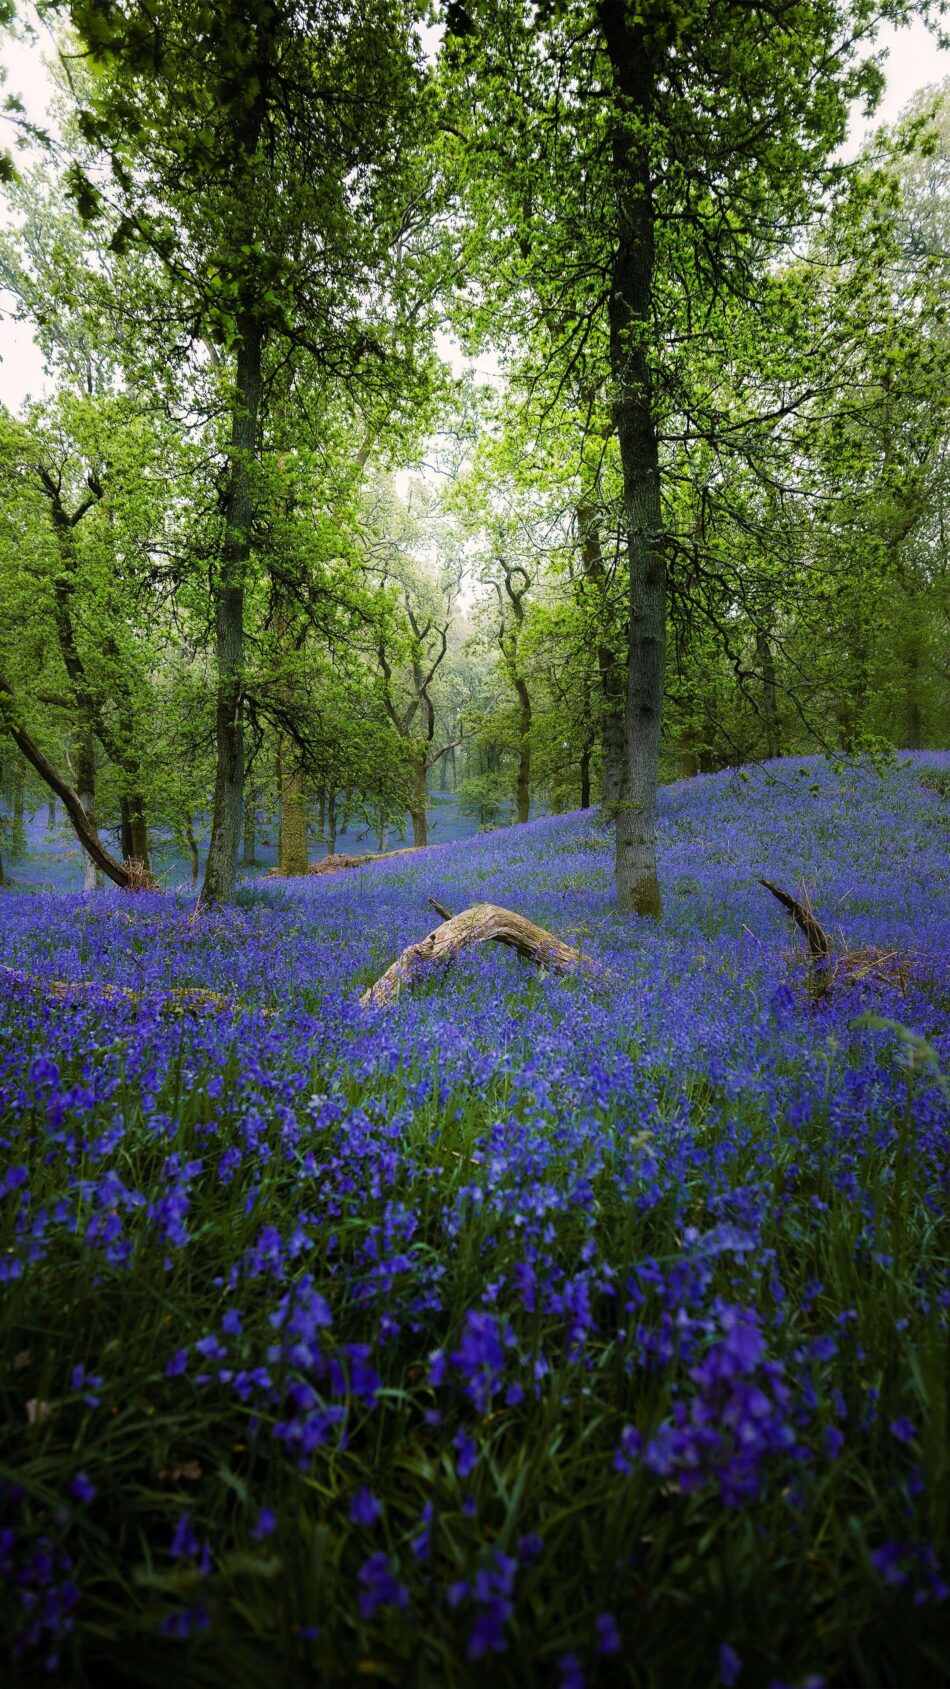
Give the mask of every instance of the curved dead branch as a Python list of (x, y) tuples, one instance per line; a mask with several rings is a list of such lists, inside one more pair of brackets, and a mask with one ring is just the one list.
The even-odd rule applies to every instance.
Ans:
[(481, 902), (445, 920), (420, 941), (409, 946), (361, 998), (362, 1006), (381, 1006), (395, 1002), (402, 989), (412, 986), (422, 968), (431, 963), (452, 960), (462, 949), (474, 944), (496, 941), (512, 947), (533, 963), (564, 974), (583, 973), (593, 977), (606, 978), (605, 971), (594, 960), (521, 915), (496, 905)]
[(791, 915), (795, 923), (803, 933), (807, 942), (810, 956), (815, 959), (825, 959), (829, 956), (831, 948), (830, 941), (806, 902), (797, 900), (767, 879), (760, 879), (760, 883), (773, 894)]

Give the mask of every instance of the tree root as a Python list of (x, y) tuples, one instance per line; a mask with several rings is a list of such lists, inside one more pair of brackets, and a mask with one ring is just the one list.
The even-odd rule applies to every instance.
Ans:
[(606, 971), (590, 957), (559, 939), (523, 916), (497, 905), (480, 903), (445, 919), (422, 940), (407, 947), (379, 979), (361, 997), (362, 1006), (384, 1006), (396, 1001), (403, 988), (411, 987), (421, 969), (431, 962), (450, 961), (468, 945), (495, 941), (508, 945), (535, 964), (565, 974), (583, 973), (596, 978), (607, 978)]

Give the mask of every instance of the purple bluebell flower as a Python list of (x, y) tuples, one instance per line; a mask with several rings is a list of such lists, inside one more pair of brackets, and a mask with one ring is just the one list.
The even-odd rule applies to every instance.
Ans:
[(93, 1500), (97, 1492), (95, 1486), (81, 1470), (75, 1474), (70, 1481), (69, 1486), (70, 1494), (81, 1504), (86, 1505)]
[(719, 1652), (719, 1674), (721, 1682), (729, 1689), (737, 1683), (743, 1668), (741, 1659), (733, 1647), (728, 1643), (722, 1643)]
[(609, 1656), (621, 1653), (621, 1639), (615, 1616), (610, 1612), (603, 1612), (595, 1618), (596, 1647), (598, 1654)]
[(391, 1607), (400, 1610), (409, 1609), (409, 1592), (393, 1573), (389, 1557), (385, 1553), (379, 1552), (369, 1557), (360, 1568), (358, 1577), (361, 1588), (357, 1599), (361, 1618), (368, 1619), (380, 1608)]
[(366, 1527), (373, 1527), (378, 1523), (382, 1513), (382, 1505), (368, 1488), (363, 1487), (354, 1494), (349, 1505), (348, 1515), (351, 1522)]

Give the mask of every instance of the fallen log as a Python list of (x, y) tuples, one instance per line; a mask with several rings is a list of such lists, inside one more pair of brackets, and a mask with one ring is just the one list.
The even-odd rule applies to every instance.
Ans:
[(497, 905), (480, 903), (444, 920), (420, 941), (407, 947), (390, 967), (361, 997), (362, 1006), (383, 1006), (395, 1001), (403, 987), (410, 987), (423, 967), (430, 963), (452, 960), (463, 949), (474, 944), (497, 941), (513, 948), (533, 963), (566, 974), (581, 972), (590, 976), (604, 978), (606, 972), (594, 960), (521, 915)]
[[(366, 864), (384, 861), (415, 853), (424, 847), (412, 846), (388, 852), (355, 854), (337, 853), (328, 854), (325, 858), (308, 866), (307, 872), (308, 876), (320, 876), (360, 867)], [(277, 868), (269, 870), (268, 877), (281, 877)]]

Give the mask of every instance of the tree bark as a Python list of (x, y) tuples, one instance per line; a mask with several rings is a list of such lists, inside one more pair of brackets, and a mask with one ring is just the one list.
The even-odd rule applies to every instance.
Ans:
[(282, 761), (283, 777), (280, 795), (280, 831), (279, 872), (287, 877), (306, 874), (308, 870), (307, 823), (303, 775), (292, 749), (285, 746)]
[(532, 721), (532, 709), (530, 697), (526, 684), (522, 678), (516, 677), (514, 683), (519, 702), (519, 757), (516, 786), (517, 818), (519, 824), (528, 823), (530, 812), (531, 748), (530, 736)]
[(919, 686), (919, 659), (915, 650), (908, 658), (907, 667), (908, 671), (907, 684), (907, 718), (908, 750), (921, 750), (923, 741), (922, 717)]
[(604, 972), (594, 960), (517, 913), (492, 904), (477, 904), (445, 920), (422, 940), (407, 947), (381, 977), (361, 998), (362, 1006), (384, 1006), (396, 1001), (402, 989), (411, 987), (421, 970), (429, 963), (451, 960), (465, 947), (490, 941), (498, 941), (513, 948), (537, 965), (568, 974), (579, 972), (605, 977)]
[[(91, 830), (98, 833), (95, 811), (95, 745), (92, 729), (88, 727), (82, 730), (79, 735), (76, 760), (77, 780), (77, 792)], [(84, 890), (95, 890), (99, 883), (97, 864), (94, 856), (87, 850), (84, 855)]]
[(762, 686), (762, 709), (766, 743), (766, 753), (769, 760), (781, 756), (778, 722), (776, 674), (773, 649), (767, 630), (762, 626), (756, 630), (756, 654)]
[(655, 831), (666, 642), (666, 564), (661, 515), (658, 445), (652, 403), (652, 378), (647, 348), (651, 327), (654, 262), (654, 213), (648, 132), (653, 102), (653, 68), (643, 26), (624, 0), (599, 0), (598, 9), (620, 108), (614, 121), (612, 145), (619, 227), (613, 262), (608, 310), (615, 421), (620, 454), (629, 570), (629, 637), (625, 726), (627, 790), (618, 804), (615, 873), (620, 913), (659, 916), (662, 906), (657, 867)]
[(200, 869), (200, 860), (197, 840), (195, 835), (192, 815), (188, 813), (185, 817), (185, 835), (191, 862), (191, 879), (193, 888), (197, 883)]
[[(613, 819), (625, 788), (625, 708), (623, 663), (606, 638), (598, 639), (597, 657), (601, 694), (602, 801), (607, 817)], [(585, 575), (604, 591), (606, 576), (598, 517), (592, 493), (580, 501), (577, 508), (577, 519)]]
[(47, 829), (49, 833), (54, 830), (56, 822), (56, 800), (55, 795), (51, 795), (48, 800), (47, 811)]
[(696, 730), (692, 725), (688, 725), (682, 732), (680, 744), (680, 772), (681, 778), (693, 778), (699, 773), (699, 764), (696, 745)]
[[(141, 769), (135, 750), (135, 726), (131, 687), (125, 677), (116, 678), (113, 689), (119, 712), (119, 733), (112, 727), (102, 705), (102, 700), (90, 683), (76, 635), (72, 607), (79, 569), (74, 531), (85, 514), (103, 497), (103, 488), (94, 476), (89, 477), (90, 494), (70, 516), (63, 505), (59, 483), (42, 464), (36, 471), (50, 505), (51, 518), (62, 567), (54, 580), (53, 611), (60, 653), (75, 697), (83, 737), (94, 731), (110, 760), (122, 771), (127, 789), (121, 799), (121, 848), (124, 859), (137, 863), (148, 875), (151, 866), (144, 800), (140, 790)], [(107, 635), (100, 649), (115, 660), (119, 656), (114, 639)]]
[(218, 901), (231, 895), (236, 881), (242, 812), (244, 763), (243, 738), (244, 585), (256, 502), (254, 481), (257, 441), (257, 422), (261, 392), (262, 331), (247, 314), (239, 320), (235, 389), (232, 404), (229, 476), (220, 575), (215, 588), (215, 634), (218, 671), (216, 709), (216, 769), (211, 833), (201, 900)]
[(589, 809), (591, 802), (591, 746), (586, 744), (582, 751), (580, 762), (580, 808), (584, 810)]
[(24, 729), (17, 724), (14, 713), (15, 704), (13, 691), (8, 682), (0, 674), (0, 722), (11, 735), (26, 759), (62, 802), (83, 848), (96, 865), (121, 888), (128, 889), (132, 883), (128, 870), (114, 858), (102, 843), (89, 820), (78, 793), (67, 783)]
[(413, 828), (413, 847), (425, 847), (428, 842), (427, 794), (427, 778), (425, 746), (413, 746), (412, 793), (410, 805), (410, 812)]
[(257, 835), (257, 801), (258, 793), (256, 787), (248, 787), (245, 792), (243, 821), (242, 866), (252, 867), (257, 865), (256, 849)]
[(120, 798), (120, 846), (123, 859), (127, 861), (133, 856), (132, 840), (132, 831), (128, 799), (123, 794)]
[(326, 818), (326, 833), (327, 855), (332, 856), (336, 854), (337, 817), (336, 812), (336, 789), (331, 789), (328, 795)]
[(24, 777), (22, 760), (15, 756), (13, 769), (12, 816), (12, 830), (10, 854), (14, 860), (25, 855), (27, 847), (24, 813)]

